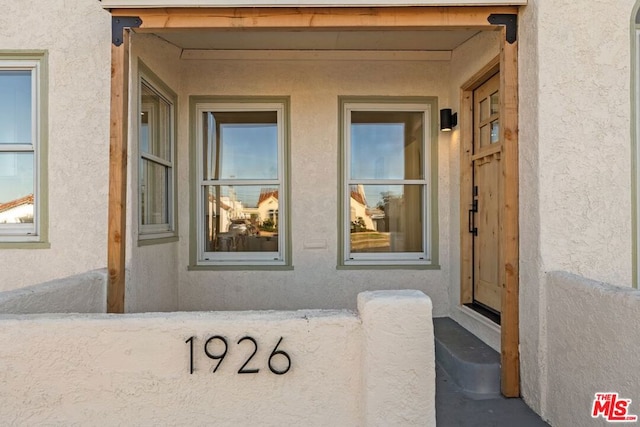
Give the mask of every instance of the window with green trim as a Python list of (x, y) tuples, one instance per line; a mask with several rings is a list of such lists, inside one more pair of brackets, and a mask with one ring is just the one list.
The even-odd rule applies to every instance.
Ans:
[(0, 242), (41, 242), (46, 240), (45, 232), (46, 228), (43, 218), (46, 213), (46, 190), (45, 186), (46, 172), (45, 139), (43, 104), (44, 96), (43, 81), (44, 54), (23, 55), (15, 54), (5, 56), (0, 53)]
[(200, 102), (195, 105), (196, 146), (197, 202), (197, 241), (197, 265), (255, 265), (287, 265), (286, 253), (288, 204), (285, 179), (286, 175), (285, 134), (287, 115), (286, 102), (268, 100), (257, 102), (238, 102), (223, 100), (217, 102)]
[(176, 96), (169, 88), (150, 74), (143, 71), (140, 76), (139, 132), (139, 238), (143, 240), (171, 237), (175, 235), (175, 174), (174, 170), (175, 146), (175, 113), (174, 108)]
[(341, 264), (346, 265), (426, 265), (432, 263), (432, 206), (430, 201), (432, 194), (432, 157), (431, 118), (431, 104), (415, 102), (365, 102), (342, 98), (341, 149), (342, 163), (341, 178), (342, 208), (340, 213), (342, 232)]

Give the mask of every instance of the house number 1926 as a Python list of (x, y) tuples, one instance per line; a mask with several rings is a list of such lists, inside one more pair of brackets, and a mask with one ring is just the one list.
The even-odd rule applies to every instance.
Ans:
[[(218, 361), (211, 372), (216, 373), (228, 352), (229, 346), (227, 340), (224, 336), (216, 335), (210, 337), (204, 342), (203, 351), (208, 358), (213, 360)], [(268, 359), (268, 366), (271, 372), (277, 375), (282, 375), (288, 372), (291, 367), (291, 359), (285, 351), (278, 349), (284, 337), (281, 337), (273, 349)], [(258, 373), (261, 369), (254, 366), (252, 360), (258, 350), (258, 343), (252, 336), (244, 336), (237, 342), (237, 346), (243, 345), (248, 347), (252, 346), (253, 350), (237, 372), (239, 374), (253, 374)], [(196, 336), (192, 336), (185, 341), (189, 346), (189, 371), (192, 375), (195, 369), (194, 364), (194, 345), (196, 340)]]

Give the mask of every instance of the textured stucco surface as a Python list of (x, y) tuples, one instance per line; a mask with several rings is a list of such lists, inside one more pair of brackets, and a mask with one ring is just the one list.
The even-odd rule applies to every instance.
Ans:
[[(552, 322), (549, 309), (560, 302), (544, 276), (547, 271), (560, 270), (621, 286), (630, 286), (631, 281), (630, 102), (630, 21), (634, 0), (576, 2), (570, 1), (531, 0), (522, 11), (519, 22), (520, 192), (520, 336), (522, 395), (530, 406), (545, 417), (555, 383), (563, 381), (551, 360), (564, 356), (570, 364), (581, 365), (581, 352), (567, 353), (561, 345), (550, 347), (555, 340), (550, 337), (560, 317), (572, 318), (576, 312), (557, 312)], [(565, 346), (583, 348), (579, 339), (568, 335)], [(599, 306), (589, 314), (600, 313), (607, 319), (611, 313)], [(602, 295), (592, 294), (594, 309)], [(586, 374), (572, 371), (577, 381)], [(574, 296), (568, 293), (563, 296), (568, 304)], [(623, 333), (627, 341), (635, 341), (634, 336)], [(556, 394), (557, 403), (568, 402)], [(594, 365), (593, 371), (604, 372)], [(575, 391), (564, 389), (569, 395)]]
[(0, 291), (14, 289), (103, 267), (106, 262), (108, 168), (109, 142), (110, 16), (97, 2), (80, 0), (57, 0), (49, 1), (25, 0), (20, 2), (0, 0), (0, 50), (32, 49), (47, 50), (49, 70), (48, 145), (49, 240), (52, 248), (33, 250), (13, 250), (3, 249), (0, 258)]
[[(139, 177), (138, 125), (139, 119), (138, 103), (139, 95), (139, 61), (143, 62), (161, 81), (177, 94), (181, 87), (180, 63), (166, 58), (177, 58), (181, 50), (167, 43), (161, 42), (155, 35), (136, 35), (131, 38), (130, 65), (130, 123), (129, 130), (130, 148), (128, 154), (128, 190), (127, 197), (129, 206), (127, 224), (127, 271), (125, 305), (125, 312), (166, 311), (178, 311), (178, 242), (173, 242), (142, 246), (138, 246), (139, 218), (139, 193), (138, 189)], [(174, 172), (178, 163), (174, 159)], [(187, 211), (183, 210), (181, 215), (186, 215)], [(177, 103), (174, 107), (177, 115)]]
[[(60, 315), (0, 316), (0, 384), (0, 422), (11, 425), (81, 425), (89, 421), (107, 425), (209, 425), (226, 426), (249, 425), (274, 426), (290, 425), (319, 426), (435, 426), (435, 382), (430, 298), (416, 292), (374, 294), (360, 302), (361, 318), (349, 311), (239, 312), (106, 315)], [(227, 337), (228, 353), (215, 374), (211, 370), (217, 362), (207, 359), (203, 349), (205, 340), (215, 334)], [(278, 349), (287, 352), (291, 360), (291, 370), (283, 375), (272, 374), (268, 367), (268, 357), (281, 336), (283, 340)], [(258, 350), (248, 367), (261, 370), (255, 374), (236, 373), (253, 350), (251, 343), (235, 344), (247, 334), (258, 342)], [(189, 345), (184, 341), (195, 335), (195, 372), (189, 375)], [(377, 406), (370, 406), (375, 422), (368, 423), (364, 403), (368, 399)], [(394, 387), (364, 387), (365, 377)], [(399, 387), (398, 378), (413, 378)], [(391, 411), (380, 413), (378, 403)], [(222, 350), (214, 346), (208, 349), (215, 354)], [(386, 325), (379, 322), (383, 317), (391, 321)], [(415, 318), (425, 322), (417, 328)]]
[[(419, 289), (430, 295), (434, 302), (434, 312), (441, 315), (448, 312), (447, 286), (449, 281), (449, 230), (448, 149), (443, 141), (439, 141), (439, 160), (440, 176), (438, 192), (439, 246), (441, 270), (337, 270), (338, 232), (338, 95), (400, 96), (435, 96), (448, 99), (447, 78), (449, 67), (446, 61), (266, 61), (191, 61), (183, 61), (183, 90), (180, 103), (181, 123), (188, 123), (188, 95), (291, 96), (291, 207), (293, 271), (187, 271), (189, 247), (189, 216), (186, 208), (189, 204), (188, 128), (184, 124), (179, 131), (179, 194), (181, 239), (180, 244), (180, 310), (282, 309), (313, 308), (353, 308), (355, 297), (360, 291), (386, 289)], [(305, 241), (324, 241), (326, 246), (318, 249), (305, 248)]]
[(580, 425), (608, 425), (602, 418), (591, 420), (591, 411), (595, 392), (618, 392), (621, 398), (632, 399), (630, 413), (638, 416), (640, 397), (640, 371), (638, 367), (638, 354), (640, 350), (640, 332), (636, 321), (640, 318), (640, 291), (608, 285), (563, 272), (552, 272), (547, 275), (548, 301), (547, 313), (548, 317), (547, 347), (548, 351), (548, 392), (546, 396), (546, 409), (543, 415), (553, 425), (561, 426)]
[(106, 313), (106, 294), (107, 274), (106, 270), (97, 270), (44, 283), (10, 291), (0, 292), (0, 314), (66, 313)]
[[(358, 295), (358, 308), (363, 324), (364, 337), (362, 355), (363, 380), (364, 426), (420, 426), (436, 424), (435, 403), (435, 359), (433, 323), (431, 318), (432, 306), (431, 299), (419, 291), (412, 290), (365, 292)], [(411, 395), (411, 401), (390, 396)]]
[(538, 1), (523, 9), (519, 22), (519, 115), (519, 154), (520, 193), (519, 204), (520, 226), (520, 314), (520, 333), (521, 393), (526, 403), (540, 413), (544, 411), (544, 396), (546, 392), (546, 340), (544, 336), (546, 332), (544, 269), (542, 264), (540, 222), (540, 192), (539, 155), (539, 99), (540, 95), (538, 69), (539, 54), (538, 41)]
[(630, 286), (631, 282), (630, 107), (630, 18), (634, 0), (590, 1), (588, 8), (584, 3), (569, 0), (551, 1), (533, 1), (537, 16), (537, 23), (538, 105), (538, 162), (540, 229), (540, 248), (544, 271), (561, 270), (618, 285)]

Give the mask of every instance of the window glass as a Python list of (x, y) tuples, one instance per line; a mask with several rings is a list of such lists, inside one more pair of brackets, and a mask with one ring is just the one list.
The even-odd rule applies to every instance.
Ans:
[(169, 189), (168, 174), (168, 168), (145, 159), (142, 159), (142, 167), (140, 172), (141, 180), (141, 198), (142, 224), (168, 224), (169, 220), (168, 189)]
[(429, 191), (428, 180), (429, 174), (427, 153), (429, 104), (411, 104), (397, 103), (373, 104), (343, 101), (344, 117), (346, 121), (344, 125), (343, 145), (345, 164), (343, 187), (344, 203), (343, 215), (344, 237), (344, 263), (378, 265), (386, 263), (425, 263), (428, 259), (428, 250), (427, 202)]
[(28, 70), (4, 70), (0, 69), (0, 144), (28, 144), (32, 143), (32, 71)]
[(205, 179), (278, 179), (278, 140), (277, 117), (276, 112), (266, 112), (210, 112), (204, 113), (204, 122), (206, 138), (204, 142), (204, 162)]
[(34, 152), (0, 152), (0, 224), (7, 224), (30, 223), (34, 223), (34, 195), (35, 191), (33, 167), (34, 163)]
[(412, 252), (424, 252), (422, 229), (423, 205), (421, 185), (356, 185), (350, 187), (350, 249), (351, 253)]
[(285, 104), (280, 102), (250, 103), (204, 102), (196, 106), (198, 134), (199, 171), (198, 212), (198, 258), (195, 262), (201, 265), (285, 265), (286, 209), (284, 186), (284, 118)]
[(140, 160), (139, 165), (139, 192), (140, 238), (144, 240), (171, 236), (175, 234), (174, 203), (174, 172), (173, 161), (174, 139), (174, 109), (175, 95), (158, 80), (149, 76), (144, 72), (141, 78), (140, 91), (139, 141)]
[(279, 220), (278, 216), (279, 204), (279, 187), (247, 186), (224, 186), (206, 186), (204, 190), (205, 210), (204, 227), (206, 251), (215, 252), (278, 252)]
[(354, 111), (351, 115), (351, 179), (419, 179), (423, 178), (422, 155), (422, 114), (414, 112), (366, 112)]

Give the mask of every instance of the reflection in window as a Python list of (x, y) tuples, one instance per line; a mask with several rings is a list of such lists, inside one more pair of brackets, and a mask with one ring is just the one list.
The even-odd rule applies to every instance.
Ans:
[(199, 260), (200, 264), (230, 263), (253, 264), (273, 263), (284, 264), (284, 245), (281, 213), (284, 205), (284, 195), (282, 190), (283, 164), (283, 121), (284, 103), (233, 104), (203, 103), (198, 108), (199, 142), (201, 159), (199, 163), (200, 188), (199, 201), (201, 216), (198, 234), (200, 243)]
[(173, 194), (173, 145), (174, 95), (168, 90), (160, 90), (160, 81), (152, 85), (150, 77), (142, 76), (140, 89), (139, 151), (140, 155), (139, 172), (139, 187), (140, 239), (171, 236), (174, 230)]
[(345, 198), (344, 221), (345, 227), (344, 264), (363, 263), (407, 263), (426, 262), (428, 258), (426, 215), (425, 207), (428, 193), (426, 161), (429, 155), (426, 142), (428, 137), (427, 128), (429, 105), (417, 104), (384, 104), (384, 109), (381, 105), (344, 102), (345, 121), (344, 128), (346, 133), (343, 146), (345, 153), (344, 192)]

